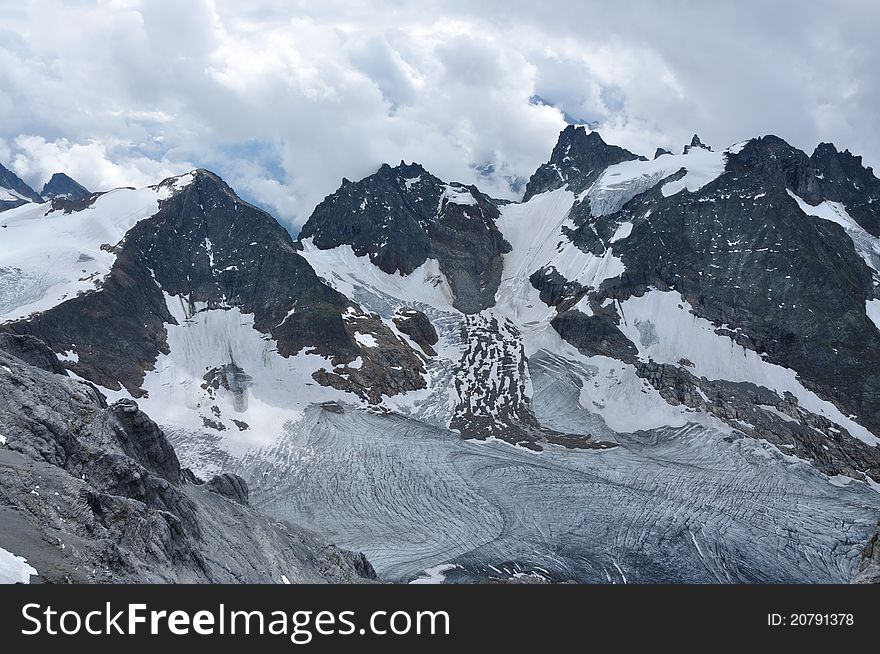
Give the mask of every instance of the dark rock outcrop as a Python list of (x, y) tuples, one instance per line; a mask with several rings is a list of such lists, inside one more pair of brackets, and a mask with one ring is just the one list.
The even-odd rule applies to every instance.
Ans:
[(358, 340), (360, 345), (360, 355), (356, 362), (346, 362), (338, 364), (331, 370), (322, 368), (313, 374), (313, 378), (322, 385), (332, 387), (355, 394), (372, 404), (379, 404), (384, 394), (389, 396), (426, 387), (424, 361), (421, 355), (388, 327), (378, 316), (373, 314), (354, 313), (346, 316), (345, 328), (354, 340)]
[(531, 177), (526, 187), (523, 202), (537, 194), (567, 186), (576, 194), (586, 189), (608, 166), (626, 161), (644, 158), (619, 147), (605, 143), (597, 131), (587, 132), (583, 126), (568, 125), (560, 135), (549, 162), (541, 166)]
[(850, 216), (862, 227), (873, 236), (880, 237), (880, 180), (876, 176), (872, 168), (863, 165), (861, 156), (854, 155), (847, 150), (840, 152), (831, 143), (821, 143), (809, 159), (817, 172), (816, 176), (819, 183), (819, 194), (825, 199), (840, 202), (845, 205)]
[(43, 187), (41, 195), (45, 200), (51, 200), (57, 198), (72, 201), (83, 201), (91, 195), (90, 191), (64, 173), (54, 173), (47, 183)]
[(532, 286), (539, 291), (539, 297), (546, 305), (556, 307), (560, 309), (567, 308), (585, 294), (585, 289), (580, 283), (568, 280), (559, 273), (555, 268), (546, 267), (532, 273), (529, 279)]
[(427, 355), (435, 357), (436, 353), (432, 346), (436, 344), (439, 339), (435, 329), (426, 315), (417, 309), (406, 308), (398, 311), (394, 317), (393, 321), (398, 330), (413, 339)]
[(370, 575), (371, 569), (363, 557), (332, 547), (311, 533), (270, 521), (247, 507), (247, 485), (230, 474), (202, 484), (181, 467), (162, 430), (130, 401), (107, 405), (102, 396), (90, 385), (46, 372), (0, 351), (0, 421), (4, 437), (0, 450), (0, 546), (25, 556), (39, 574), (38, 580), (49, 582), (282, 582), (282, 575), (295, 582), (353, 582)]
[(244, 479), (237, 475), (229, 473), (224, 473), (214, 477), (205, 484), (205, 487), (214, 492), (231, 499), (236, 502), (245, 506), (249, 506), (249, 489)]
[(880, 525), (879, 523), (877, 529), (863, 548), (862, 554), (853, 582), (861, 584), (880, 584)]
[(729, 157), (728, 169), (737, 173), (757, 173), (778, 185), (783, 185), (812, 205), (828, 200), (843, 203), (851, 217), (870, 234), (876, 237), (880, 236), (880, 180), (874, 174), (872, 168), (863, 166), (862, 157), (854, 155), (847, 150), (840, 153), (832, 143), (820, 143), (810, 157), (803, 152), (794, 148), (778, 137), (771, 135), (749, 141), (740, 152)]
[(551, 322), (554, 329), (566, 340), (587, 356), (604, 355), (629, 363), (634, 362), (638, 351), (634, 344), (617, 328), (616, 318), (607, 314), (587, 315), (576, 310), (569, 310), (558, 314)]
[[(44, 201), (42, 197), (10, 170), (0, 164), (0, 189), (6, 189), (12, 192), (8, 194), (0, 191), (0, 212), (23, 205), (28, 202), (41, 203)], [(8, 195), (12, 197), (5, 197)]]
[(416, 164), (401, 164), (394, 168), (385, 164), (374, 174), (355, 183), (345, 180), (339, 189), (320, 203), (302, 229), (300, 239), (310, 239), (319, 249), (329, 249), (348, 244), (357, 256), (366, 256), (384, 272), (408, 275), (430, 258), (436, 259), (454, 294), (454, 306), (466, 313), (474, 313), (492, 305), (501, 277), (502, 255), (511, 250), (495, 225), (499, 212), (495, 202), (472, 186), (455, 183), (446, 184)]
[(0, 350), (4, 351), (31, 365), (56, 374), (64, 375), (68, 374), (66, 369), (59, 360), (56, 354), (50, 349), (46, 343), (32, 336), (0, 332)]
[[(6, 327), (19, 334), (32, 334), (47, 342), (55, 351), (76, 350), (79, 360), (69, 367), (80, 376), (111, 389), (125, 388), (137, 398), (145, 371), (151, 369), (159, 353), (167, 352), (165, 324), (176, 322), (167, 309), (164, 293), (180, 297), (190, 316), (198, 303), (209, 308), (234, 306), (254, 315), (255, 328), (277, 340), (280, 355), (290, 356), (305, 348), (343, 362), (353, 361), (360, 350), (345, 328), (341, 315), (352, 303), (322, 282), (298, 251), (288, 233), (271, 216), (241, 200), (219, 177), (205, 170), (195, 171), (192, 182), (160, 203), (160, 212), (136, 224), (116, 247), (117, 257), (111, 272), (98, 291), (76, 297), (40, 314)], [(162, 184), (174, 184), (174, 178)]]
[(683, 154), (687, 154), (690, 150), (695, 148), (699, 148), (711, 151), (711, 148), (703, 143), (698, 135), (694, 134), (691, 141), (689, 145), (685, 145), (683, 149)]

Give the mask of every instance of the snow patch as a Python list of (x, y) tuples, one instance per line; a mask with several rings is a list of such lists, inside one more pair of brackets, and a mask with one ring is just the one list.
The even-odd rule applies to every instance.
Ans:
[(726, 152), (733, 154), (737, 154), (741, 152), (744, 148), (752, 139), (748, 139), (734, 144), (727, 148)]
[(443, 311), (460, 313), (452, 307), (453, 295), (436, 259), (429, 259), (406, 277), (398, 273), (387, 274), (372, 263), (367, 256), (357, 257), (349, 244), (326, 250), (317, 249), (311, 238), (302, 241), (303, 249), (300, 253), (321, 277), (337, 291), (360, 302), (358, 298), (365, 294), (376, 296), (395, 306), (412, 306), (427, 305)]
[(866, 302), (866, 313), (868, 317), (880, 331), (880, 299), (873, 299)]
[(815, 206), (811, 205), (788, 189), (788, 194), (796, 201), (800, 209), (808, 215), (833, 222), (843, 227), (853, 242), (856, 250), (870, 268), (876, 273), (880, 273), (880, 238), (874, 237), (858, 224), (848, 213), (844, 205), (840, 202), (824, 201)]
[[(193, 432), (205, 432), (205, 419), (224, 426), (224, 430), (217, 432), (226, 451), (242, 453), (274, 444), (285, 431), (287, 425), (302, 418), (307, 407), (318, 402), (351, 400), (351, 396), (335, 389), (321, 386), (312, 379), (312, 373), (322, 368), (332, 369), (332, 364), (324, 357), (302, 351), (290, 358), (279, 355), (276, 340), (254, 328), (254, 315), (243, 313), (239, 308), (191, 310), (188, 298), (166, 294), (167, 308), (178, 324), (166, 324), (169, 354), (160, 354), (153, 370), (147, 372), (142, 387), (148, 394), (137, 400), (142, 409), (161, 425)], [(241, 370), (247, 378), (246, 387), (235, 393), (220, 386), (212, 400), (206, 388), (205, 373), (232, 364)], [(101, 389), (113, 400), (128, 396), (126, 392)], [(234, 420), (248, 424), (248, 428), (242, 431)]]
[(0, 584), (30, 584), (30, 576), (35, 576), (39, 574), (32, 566), (27, 563), (27, 559), (16, 555), (0, 547)]
[(276, 328), (281, 326), (291, 317), (295, 314), (296, 310), (296, 306), (294, 305), (287, 313), (283, 319), (276, 325)]
[(209, 259), (209, 263), (211, 270), (214, 270), (215, 266), (213, 247), (213, 245), (209, 237), (205, 237), (203, 244), (207, 255)]
[(656, 185), (659, 181), (676, 173), (683, 168), (687, 171), (682, 179), (665, 184), (662, 189), (663, 196), (669, 196), (686, 189), (692, 192), (701, 188), (721, 175), (724, 171), (726, 160), (725, 153), (714, 152), (700, 148), (693, 148), (687, 154), (675, 155), (666, 155), (650, 161), (632, 160), (609, 166), (595, 182), (578, 199), (588, 198), (592, 216), (601, 216), (617, 212), (631, 199)]
[(355, 332), (354, 337), (355, 341), (360, 345), (365, 347), (374, 348), (378, 347), (378, 343), (374, 336), (370, 334), (364, 334), (359, 332)]
[(618, 241), (623, 240), (629, 237), (632, 231), (633, 223), (629, 221), (623, 223), (619, 226), (610, 240), (610, 244)]
[(66, 215), (63, 211), (53, 211), (50, 204), (27, 204), (3, 213), (4, 233), (0, 243), (0, 321), (18, 320), (36, 312), (45, 311), (80, 293), (94, 290), (109, 273), (117, 255), (111, 251), (136, 223), (157, 213), (160, 201), (170, 196), (182, 182), (180, 177), (174, 184), (140, 189), (117, 189), (99, 196), (92, 206)]
[(59, 353), (55, 353), (60, 362), (77, 363), (79, 362), (78, 354), (74, 349), (69, 351)]
[(447, 203), (468, 206), (476, 206), (478, 203), (471, 191), (465, 187), (459, 186), (446, 185), (440, 200), (439, 208), (441, 208)]
[[(628, 338), (639, 346), (639, 355), (642, 360), (677, 365), (682, 358), (687, 358), (695, 365), (691, 371), (698, 377), (705, 377), (710, 380), (726, 380), (736, 382), (750, 382), (781, 394), (788, 390), (798, 399), (800, 406), (815, 414), (821, 415), (848, 430), (850, 434), (870, 445), (879, 444), (880, 440), (864, 427), (843, 414), (830, 402), (823, 400), (799, 383), (795, 371), (765, 361), (757, 352), (745, 348), (727, 336), (717, 334), (712, 323), (695, 315), (690, 305), (675, 291), (664, 292), (652, 290), (640, 297), (632, 297), (621, 303), (622, 324), (618, 327)], [(648, 344), (641, 342), (638, 322), (651, 323), (658, 338)]]
[(426, 569), (423, 574), (426, 576), (419, 577), (409, 582), (411, 584), (439, 584), (444, 583), (445, 579), (446, 573), (453, 569), (460, 567), (455, 564), (442, 564)]
[(570, 241), (567, 235), (562, 231), (575, 200), (574, 195), (565, 188), (536, 195), (526, 203), (503, 206), (497, 226), (512, 247), (511, 253), (503, 255), (503, 268), (501, 284), (497, 293), (496, 309), (523, 327), (546, 327), (555, 315), (555, 310), (541, 301), (537, 290), (532, 287), (529, 278), (532, 273), (543, 268), (552, 268), (567, 280), (577, 282), (586, 288), (596, 289), (606, 280), (619, 276), (626, 268), (610, 248), (600, 256), (584, 252)]

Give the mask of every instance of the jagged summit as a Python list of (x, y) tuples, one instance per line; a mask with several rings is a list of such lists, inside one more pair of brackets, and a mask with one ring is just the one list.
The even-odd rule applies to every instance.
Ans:
[(397, 171), (398, 174), (406, 178), (427, 173), (427, 171), (419, 162), (413, 162), (408, 164), (402, 159), (399, 164), (393, 170)]
[(698, 135), (694, 134), (691, 141), (689, 145), (685, 145), (683, 149), (683, 154), (687, 154), (691, 149), (698, 148), (704, 149), (710, 151), (713, 149), (703, 143)]
[(608, 166), (625, 161), (644, 158), (617, 146), (607, 144), (597, 131), (587, 131), (586, 127), (569, 125), (561, 133), (551, 155), (549, 162), (541, 166), (532, 176), (527, 184), (523, 200), (527, 201), (537, 194), (567, 185), (574, 191), (578, 192), (588, 187)]
[(64, 173), (54, 173), (47, 183), (42, 188), (41, 195), (44, 199), (49, 200), (57, 198), (61, 198), (73, 201), (79, 201), (85, 199), (92, 194), (89, 190)]
[[(386, 164), (326, 196), (295, 241), (269, 215), (244, 204), (218, 176), (200, 169), (146, 188), (93, 194), (89, 211), (31, 204), (9, 211), (1, 221), (0, 260), (0, 330), (13, 335), (0, 340), (40, 364), (54, 351), (73, 384), (88, 378), (113, 400), (134, 398), (167, 432), (185, 466), (240, 475), (249, 482), (251, 502), (279, 519), (304, 524), (366, 551), (391, 581), (409, 581), (427, 567), (448, 562), (451, 581), (534, 575), (553, 581), (846, 581), (880, 509), (880, 238), (872, 234), (878, 181), (858, 157), (823, 143), (809, 156), (776, 136), (765, 136), (712, 152), (696, 135), (684, 152), (662, 153), (650, 161), (604, 141), (597, 132), (574, 126), (564, 129), (547, 162), (533, 175), (525, 202), (498, 203), (473, 186), (442, 180), (417, 163)], [(214, 492), (245, 503), (244, 486), (229, 478), (214, 485)]]
[(45, 200), (22, 180), (10, 170), (0, 164), (0, 211), (11, 209), (22, 205), (28, 202), (41, 203)]
[(833, 144), (825, 143), (818, 144), (811, 157), (776, 135), (767, 135), (747, 142), (740, 151), (728, 157), (728, 169), (747, 175), (758, 174), (789, 190), (814, 207), (826, 201), (841, 203), (845, 206), (848, 216), (872, 236), (880, 237), (880, 182), (871, 168), (863, 165), (861, 156), (854, 155), (847, 150), (840, 152)]
[(366, 256), (384, 272), (408, 275), (431, 259), (436, 260), (449, 282), (458, 309), (471, 313), (492, 305), (501, 273), (501, 255), (510, 249), (494, 224), (500, 212), (494, 201), (475, 187), (455, 182), (444, 182), (424, 169), (420, 164), (402, 162), (395, 167), (385, 164), (374, 174), (354, 183), (345, 183), (317, 207), (300, 232), (300, 237), (323, 251), (348, 244), (356, 256)]

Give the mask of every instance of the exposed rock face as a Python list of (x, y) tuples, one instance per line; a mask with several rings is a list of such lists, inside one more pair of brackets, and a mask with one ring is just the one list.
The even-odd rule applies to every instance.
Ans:
[(61, 363), (56, 355), (46, 343), (32, 336), (6, 333), (0, 332), (0, 350), (4, 351), (31, 365), (56, 374), (67, 375), (67, 371)]
[(422, 312), (415, 309), (406, 308), (398, 311), (393, 320), (399, 331), (407, 335), (415, 341), (428, 356), (435, 356), (436, 353), (432, 346), (438, 342), (439, 338), (435, 329), (426, 315)]
[(165, 323), (176, 324), (166, 305), (166, 294), (181, 298), (192, 314), (197, 306), (216, 308), (234, 306), (254, 315), (255, 328), (277, 339), (279, 352), (286, 357), (307, 347), (343, 362), (355, 360), (360, 350), (346, 330), (341, 315), (352, 303), (322, 283), (299, 253), (288, 234), (272, 217), (240, 200), (217, 176), (202, 170), (195, 172), (193, 182), (161, 203), (159, 213), (138, 223), (115, 248), (118, 254), (111, 273), (99, 291), (76, 297), (26, 321), (7, 326), (8, 330), (39, 336), (56, 351), (77, 351), (78, 361), (69, 365), (76, 374), (113, 390), (123, 386), (137, 398), (145, 371), (151, 369), (160, 352), (167, 352)]
[(697, 148), (701, 148), (707, 150), (712, 150), (708, 145), (703, 144), (700, 138), (697, 134), (694, 134), (691, 141), (689, 145), (685, 145), (683, 149), (683, 153), (686, 154), (692, 149)]
[(43, 203), (43, 198), (15, 174), (0, 164), (0, 212), (20, 206), (28, 202)]
[(426, 382), (422, 376), (425, 372), (424, 361), (415, 350), (389, 328), (377, 315), (351, 312), (345, 316), (345, 328), (354, 340), (360, 342), (360, 355), (355, 361), (342, 364), (329, 371), (321, 369), (312, 376), (321, 384), (353, 393), (373, 404), (379, 404), (383, 394), (392, 395), (425, 388)]
[(865, 545), (853, 582), (865, 584), (880, 584), (880, 523), (877, 530)]
[(51, 200), (57, 198), (72, 201), (83, 201), (91, 195), (90, 191), (64, 173), (54, 173), (50, 179), (44, 186), (40, 195), (46, 200)]
[(51, 582), (282, 582), (282, 574), (294, 582), (352, 582), (371, 575), (372, 569), (363, 557), (336, 549), (310, 534), (268, 520), (247, 507), (247, 486), (238, 478), (228, 474), (203, 484), (182, 468), (161, 429), (130, 401), (108, 405), (92, 386), (46, 372), (0, 351), (0, 421), (5, 442), (0, 446), (0, 514), (4, 527), (0, 536), (0, 546), (15, 552), (26, 552), (29, 561), (38, 571), (40, 580)]
[(868, 267), (844, 229), (835, 223), (806, 216), (787, 189), (810, 188), (814, 174), (809, 171), (809, 160), (779, 140), (767, 137), (748, 143), (739, 155), (731, 155), (726, 173), (696, 193), (664, 197), (657, 188), (634, 199), (614, 220), (634, 222), (631, 235), (614, 247), (626, 266), (626, 274), (609, 282), (603, 295), (623, 299), (646, 288), (677, 289), (699, 315), (718, 325), (729, 325), (750, 349), (766, 353), (768, 360), (797, 371), (812, 389), (860, 417), (869, 428), (880, 430), (880, 332), (865, 314), (866, 301), (874, 297), (874, 272)]
[(206, 483), (205, 487), (214, 492), (231, 499), (245, 506), (249, 506), (249, 490), (245, 481), (237, 475), (229, 473), (224, 473), (214, 477)]
[(840, 152), (831, 143), (821, 143), (809, 159), (817, 171), (816, 176), (819, 182), (820, 195), (829, 200), (841, 202), (846, 206), (849, 214), (867, 231), (874, 236), (880, 237), (880, 180), (876, 177), (872, 168), (863, 166), (861, 157), (853, 155), (847, 150)]
[(618, 146), (609, 145), (604, 142), (598, 132), (593, 131), (589, 132), (582, 126), (569, 125), (561, 134), (548, 163), (541, 166), (531, 177), (526, 187), (523, 201), (527, 201), (537, 194), (568, 185), (576, 194), (584, 190), (610, 165), (642, 158)]
[(473, 313), (492, 305), (500, 281), (502, 265), (501, 255), (510, 249), (495, 225), (499, 213), (495, 202), (475, 188), (455, 183), (444, 183), (418, 165), (401, 163), (398, 167), (382, 166), (377, 173), (355, 183), (345, 180), (337, 192), (329, 196), (318, 206), (301, 231), (300, 239), (311, 239), (319, 249), (328, 249), (349, 244), (357, 256), (366, 256), (384, 272), (408, 275), (430, 258), (436, 258), (455, 296), (455, 306), (466, 313)]
[(773, 444), (786, 454), (810, 461), (821, 471), (829, 476), (842, 475), (863, 480), (866, 474), (876, 479), (880, 476), (880, 458), (876, 448), (870, 447), (830, 421), (800, 407), (796, 398), (787, 393), (782, 399), (775, 391), (753, 384), (698, 378), (686, 369), (687, 365), (678, 367), (652, 362), (637, 364), (639, 375), (650, 382), (669, 403), (683, 405), (711, 413), (742, 433)]
[(861, 157), (853, 155), (847, 150), (840, 152), (831, 143), (820, 143), (810, 157), (791, 146), (781, 139), (772, 135), (749, 141), (740, 152), (729, 157), (729, 170), (738, 173), (752, 171), (780, 186), (785, 186), (810, 204), (815, 205), (825, 200), (840, 202), (845, 205), (848, 213), (863, 228), (873, 236), (880, 236), (880, 180), (874, 174), (872, 168), (863, 166)]
[(577, 310), (570, 310), (559, 313), (551, 322), (551, 326), (566, 340), (587, 356), (599, 355), (612, 357), (628, 363), (632, 363), (637, 353), (637, 348), (617, 327), (618, 317), (610, 312), (605, 312), (595, 315), (586, 315)]

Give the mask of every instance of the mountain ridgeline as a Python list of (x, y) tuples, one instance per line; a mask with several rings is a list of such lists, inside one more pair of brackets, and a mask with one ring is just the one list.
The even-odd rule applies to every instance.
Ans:
[(511, 250), (496, 226), (499, 213), (496, 202), (472, 186), (444, 183), (417, 164), (408, 165), (402, 162), (396, 169), (384, 164), (375, 174), (355, 183), (344, 180), (341, 189), (321, 202), (300, 232), (300, 239), (311, 238), (320, 250), (349, 245), (357, 256), (368, 255), (373, 263), (384, 272), (408, 275), (431, 258), (436, 259), (454, 293), (455, 307), (466, 313), (474, 313), (493, 305), (502, 270), (502, 255)]
[[(292, 525), (332, 536), (340, 546), (330, 577), (372, 576), (372, 567), (345, 550), (363, 551), (384, 580), (407, 581), (442, 563), (454, 582), (532, 576), (549, 581), (840, 581), (877, 579), (875, 529), (880, 501), (880, 180), (854, 155), (823, 142), (810, 156), (772, 135), (715, 150), (695, 136), (679, 155), (659, 148), (651, 160), (605, 142), (597, 132), (569, 125), (517, 203), (497, 200), (466, 184), (441, 180), (416, 163), (388, 166), (325, 197), (294, 239), (272, 216), (242, 200), (216, 174), (200, 169), (147, 188), (93, 193), (59, 173), (37, 195), (4, 168), (0, 182), (9, 197), (0, 225), (19, 245), (0, 248), (0, 350), (29, 403), (55, 408), (72, 395), (90, 418), (78, 430), (91, 452), (112, 428), (126, 456), (138, 463), (143, 453), (125, 445), (131, 419), (167, 446), (172, 475), (153, 470), (172, 513), (181, 517), (220, 491)], [(193, 555), (164, 554), (186, 579), (215, 580), (223, 576), (198, 567), (198, 552), (217, 547), (194, 519), (185, 525)], [(43, 428), (10, 416), (1, 447), (43, 461), (27, 445)], [(106, 579), (139, 575), (109, 565)], [(810, 516), (795, 508), (806, 494), (812, 499)], [(118, 539), (118, 525), (107, 523), (102, 538)], [(182, 474), (172, 454), (196, 472)], [(80, 469), (52, 459), (66, 474)], [(22, 524), (43, 519), (35, 508)], [(114, 494), (110, 482), (91, 492)], [(130, 498), (152, 507), (150, 494)]]

